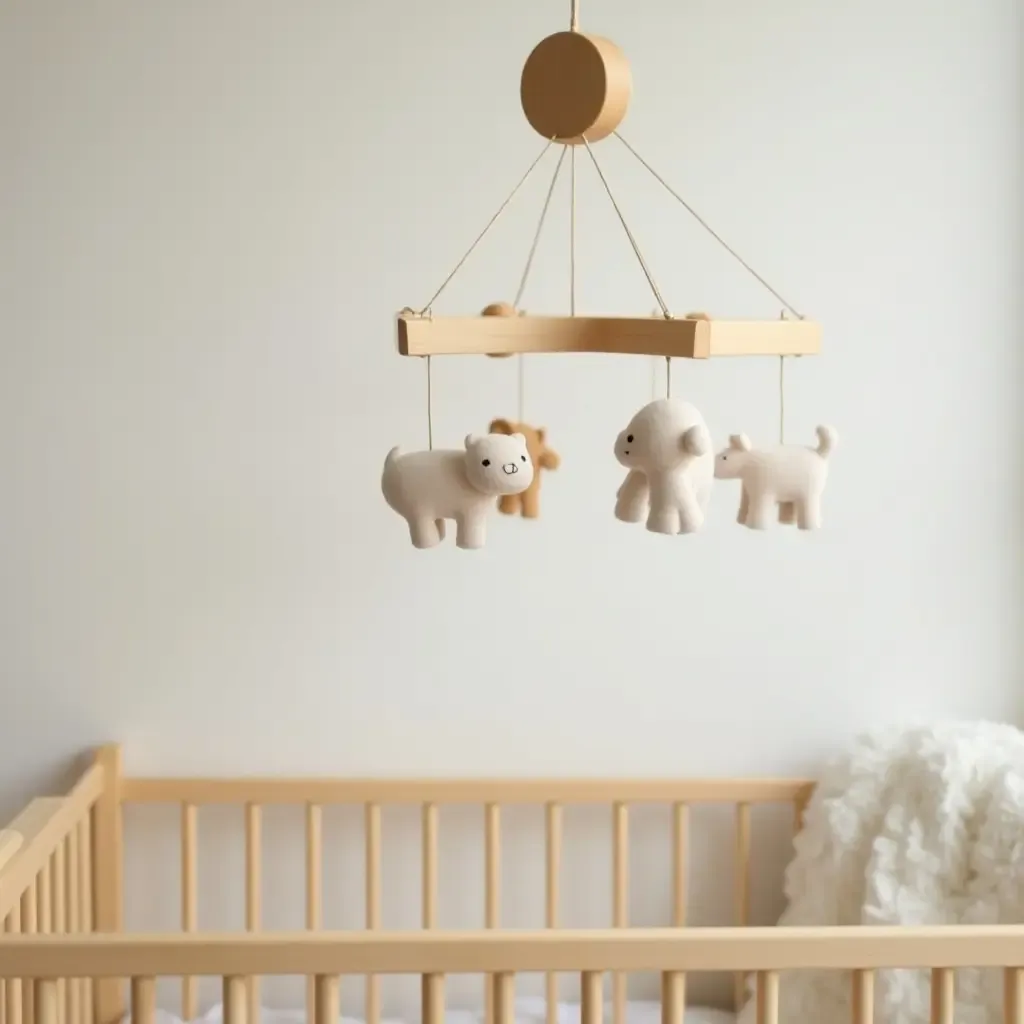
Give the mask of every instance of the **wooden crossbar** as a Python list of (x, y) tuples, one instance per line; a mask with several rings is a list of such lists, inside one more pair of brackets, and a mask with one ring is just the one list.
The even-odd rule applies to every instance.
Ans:
[(692, 317), (673, 319), (650, 317), (557, 317), (519, 316), (421, 317), (401, 314), (398, 318), (398, 350), (405, 356), (535, 353), (595, 353), (657, 356), (702, 359), (714, 356), (812, 355), (820, 351), (821, 325), (809, 320), (711, 320)]

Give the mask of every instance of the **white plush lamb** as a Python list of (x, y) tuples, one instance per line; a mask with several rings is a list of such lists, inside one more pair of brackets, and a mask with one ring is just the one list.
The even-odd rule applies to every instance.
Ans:
[(495, 497), (524, 492), (530, 485), (535, 474), (524, 435), (518, 433), (510, 434), (467, 435), (464, 450), (430, 450), (401, 454), (396, 446), (385, 458), (381, 486), (387, 504), (407, 520), (413, 545), (418, 548), (431, 548), (444, 539), (446, 518), (456, 522), (456, 545), (462, 548), (480, 548), (485, 544), (487, 515), (495, 508)]
[(617, 493), (615, 514), (618, 519), (632, 524), (645, 518), (648, 531), (672, 535), (695, 532), (703, 525), (713, 479), (713, 457), (710, 437), (702, 415), (694, 406), (681, 400), (661, 399), (650, 403), (641, 409), (618, 436), (615, 446), (616, 459), (630, 470)]
[(828, 475), (828, 458), (837, 441), (836, 432), (829, 426), (819, 426), (817, 430), (818, 446), (781, 445), (771, 449), (754, 449), (746, 434), (732, 435), (728, 447), (716, 456), (713, 476), (719, 479), (740, 479), (742, 483), (741, 498), (737, 521), (751, 529), (763, 530), (767, 527), (777, 505), (779, 523), (796, 523), (799, 529), (812, 530), (821, 526), (821, 499)]

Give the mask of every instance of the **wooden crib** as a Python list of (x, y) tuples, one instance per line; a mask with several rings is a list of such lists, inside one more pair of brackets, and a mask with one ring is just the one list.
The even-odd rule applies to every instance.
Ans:
[[(853, 1024), (871, 1024), (874, 970), (895, 967), (925, 967), (932, 971), (932, 1021), (952, 1024), (954, 968), (1004, 967), (1006, 1022), (1024, 1022), (1024, 927), (870, 928), (776, 928), (750, 926), (751, 809), (762, 804), (789, 805), (798, 824), (813, 787), (804, 780), (450, 780), (152, 779), (122, 777), (119, 747), (102, 747), (67, 795), (35, 799), (0, 836), (0, 1024), (116, 1024), (129, 1009), (134, 1024), (155, 1024), (158, 979), (180, 979), (182, 1017), (195, 1017), (197, 977), (220, 978), (225, 1024), (253, 1022), (258, 1010), (260, 979), (286, 975), (306, 977), (308, 1018), (318, 1024), (338, 1024), (341, 977), (361, 976), (366, 1024), (381, 1024), (381, 977), (418, 975), (422, 1024), (444, 1024), (447, 978), (469, 974), (483, 976), (488, 1024), (513, 1024), (516, 975), (543, 974), (548, 1024), (555, 1024), (559, 975), (578, 979), (581, 1024), (602, 1024), (605, 976), (610, 976), (612, 1024), (625, 1020), (627, 975), (658, 974), (662, 1024), (680, 1024), (687, 1004), (687, 978), (697, 972), (726, 972), (734, 977), (737, 1006), (748, 975), (755, 978), (757, 1024), (776, 1024), (780, 972), (808, 967), (848, 972), (853, 986)], [(180, 818), (180, 930), (157, 934), (123, 931), (124, 809), (137, 803), (176, 805)], [(612, 928), (561, 928), (563, 808), (577, 804), (605, 805), (610, 809), (612, 846)], [(244, 931), (224, 933), (197, 930), (197, 807), (223, 803), (244, 808)], [(733, 805), (735, 924), (719, 927), (687, 927), (687, 868), (690, 808), (708, 803)], [(476, 804), (483, 810), (484, 929), (438, 929), (439, 807)], [(304, 808), (305, 931), (263, 930), (263, 807), (283, 804)], [(502, 809), (526, 804), (544, 807), (544, 930), (502, 928)], [(631, 807), (659, 803), (671, 808), (671, 926), (630, 928), (628, 893)], [(361, 807), (365, 865), (364, 928), (343, 931), (323, 929), (323, 808), (336, 804)], [(397, 931), (381, 928), (382, 809), (396, 804), (416, 806), (421, 818), (421, 929)]]

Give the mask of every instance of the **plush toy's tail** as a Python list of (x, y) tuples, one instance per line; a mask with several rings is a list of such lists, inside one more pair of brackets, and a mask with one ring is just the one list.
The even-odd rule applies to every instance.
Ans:
[(821, 457), (827, 459), (836, 445), (837, 439), (836, 431), (831, 427), (823, 425), (819, 425), (816, 430), (818, 440), (818, 444), (816, 450)]

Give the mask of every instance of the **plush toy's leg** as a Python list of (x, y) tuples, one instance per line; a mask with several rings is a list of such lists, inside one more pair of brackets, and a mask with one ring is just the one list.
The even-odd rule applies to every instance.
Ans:
[(775, 503), (773, 495), (766, 493), (749, 495), (747, 514), (745, 524), (748, 528), (759, 530), (766, 529), (773, 512)]
[(794, 502), (778, 502), (778, 523), (788, 525), (796, 523), (796, 511)]
[(523, 518), (538, 518), (540, 513), (539, 498), (539, 480), (536, 480), (527, 490), (519, 495), (522, 513)]
[(520, 494), (514, 494), (512, 495), (503, 495), (499, 498), (498, 505), (499, 512), (508, 515), (516, 515), (520, 510)]
[(440, 543), (444, 536), (443, 521), (437, 521), (429, 519), (408, 519), (411, 541), (414, 547), (422, 549), (433, 547)]
[(704, 522), (704, 514), (694, 494), (687, 487), (681, 499), (679, 511), (679, 533), (692, 533), (700, 529)]
[(671, 505), (665, 505), (656, 507), (652, 506), (647, 520), (646, 527), (648, 531), (664, 534), (673, 535), (681, 533), (681, 518), (679, 509)]
[(485, 515), (472, 513), (456, 518), (456, 543), (459, 548), (474, 549), (484, 547), (486, 535), (486, 520)]
[(615, 509), (615, 517), (623, 522), (634, 523), (643, 521), (647, 513), (648, 505), (648, 484), (646, 476), (641, 470), (631, 469), (617, 492), (617, 499)]
[(800, 530), (811, 530), (820, 528), (821, 524), (820, 495), (812, 494), (797, 503), (796, 509), (797, 525)]
[(741, 492), (740, 503), (737, 516), (737, 522), (742, 525), (746, 524), (749, 506), (749, 496), (745, 485), (741, 485)]

